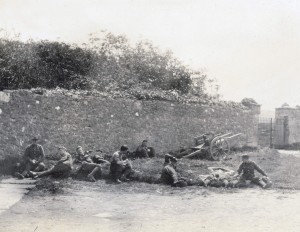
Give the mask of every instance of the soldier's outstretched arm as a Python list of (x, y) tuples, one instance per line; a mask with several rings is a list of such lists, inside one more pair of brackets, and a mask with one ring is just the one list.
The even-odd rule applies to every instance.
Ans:
[(258, 172), (264, 176), (268, 177), (268, 175), (255, 163), (254, 162), (254, 167)]

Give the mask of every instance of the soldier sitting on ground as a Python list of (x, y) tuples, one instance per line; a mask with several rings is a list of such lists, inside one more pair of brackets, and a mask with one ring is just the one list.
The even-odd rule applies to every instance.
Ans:
[(16, 166), (24, 166), (25, 170), (21, 173), (17, 172), (15, 174), (18, 178), (22, 179), (25, 177), (30, 177), (30, 171), (43, 171), (45, 168), (44, 160), (45, 156), (43, 147), (41, 145), (37, 144), (38, 139), (39, 138), (35, 137), (32, 140), (32, 144), (28, 146), (25, 150), (23, 158), (23, 165), (19, 164)]
[(135, 155), (138, 158), (152, 158), (156, 156), (154, 148), (150, 147), (147, 146), (148, 141), (147, 140), (143, 140), (141, 145), (138, 146), (136, 150)]
[(65, 147), (61, 146), (59, 146), (58, 149), (58, 156), (62, 157), (60, 159), (54, 166), (47, 170), (42, 172), (34, 172), (32, 171), (30, 172), (33, 177), (33, 178), (37, 178), (49, 175), (59, 176), (60, 177), (64, 177), (68, 176), (71, 172), (72, 168), (72, 156), (67, 152)]
[(76, 174), (82, 173), (88, 173), (87, 176), (88, 180), (94, 182), (96, 181), (96, 176), (98, 176), (100, 177), (102, 173), (102, 165), (107, 165), (111, 163), (102, 157), (98, 155), (96, 155), (92, 157), (89, 156), (89, 153), (92, 151), (84, 152), (81, 146), (78, 146), (76, 150), (76, 162), (82, 164), (76, 172)]
[(121, 183), (122, 181), (121, 182), (122, 176), (124, 181), (128, 181), (129, 180), (128, 177), (132, 170), (132, 166), (126, 155), (129, 153), (128, 148), (126, 145), (122, 145), (124, 146), (121, 146), (120, 151), (118, 151), (113, 154), (111, 158), (111, 162), (110, 169), (111, 175), (113, 180), (118, 183)]
[(202, 158), (209, 159), (211, 158), (209, 152), (211, 142), (214, 137), (214, 134), (211, 132), (207, 133), (202, 136), (203, 141), (202, 152), (200, 156)]
[[(246, 187), (251, 183), (258, 185), (263, 188), (266, 188), (271, 187), (271, 182), (268, 177), (266, 173), (253, 161), (251, 161), (249, 155), (243, 155), (242, 158), (242, 162), (239, 167), (238, 171), (238, 175), (240, 178), (237, 184), (237, 187)], [(256, 177), (255, 176), (255, 170), (264, 176), (262, 178)]]
[(163, 169), (161, 175), (161, 182), (167, 185), (171, 185), (173, 187), (186, 187), (188, 184), (186, 179), (181, 177), (180, 176), (177, 172), (176, 170), (177, 166), (177, 159), (174, 157), (167, 154), (165, 157), (165, 161)]

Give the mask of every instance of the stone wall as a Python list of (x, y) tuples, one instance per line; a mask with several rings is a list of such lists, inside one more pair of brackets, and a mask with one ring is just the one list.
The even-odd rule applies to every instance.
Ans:
[(132, 151), (145, 138), (149, 140), (149, 145), (154, 146), (159, 153), (170, 150), (177, 149), (181, 146), (192, 146), (194, 137), (208, 131), (242, 133), (243, 135), (233, 140), (232, 144), (238, 146), (246, 145), (257, 146), (257, 137), (258, 111), (232, 106), (205, 106), (163, 101), (143, 101), (128, 99), (69, 94), (65, 95), (49, 91), (42, 94), (38, 94), (25, 90), (0, 92), (0, 156), (22, 154), (26, 146), (30, 143), (30, 139), (35, 135), (41, 138), (40, 142), (44, 147), (47, 154), (56, 152), (56, 145), (64, 145), (72, 153), (78, 145), (82, 145), (85, 149), (102, 149), (107, 152), (112, 152), (119, 149), (120, 145), (127, 144)]

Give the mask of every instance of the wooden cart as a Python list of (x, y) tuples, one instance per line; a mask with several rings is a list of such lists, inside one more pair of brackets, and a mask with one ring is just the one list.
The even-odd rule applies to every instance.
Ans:
[(236, 137), (241, 135), (241, 133), (235, 134), (230, 133), (222, 134), (216, 134), (209, 132), (194, 138), (196, 147), (192, 147), (193, 152), (183, 157), (184, 158), (189, 158), (199, 154), (203, 152), (207, 152), (206, 153), (210, 159), (215, 160), (215, 161), (225, 159), (230, 153), (230, 144), (228, 140)]

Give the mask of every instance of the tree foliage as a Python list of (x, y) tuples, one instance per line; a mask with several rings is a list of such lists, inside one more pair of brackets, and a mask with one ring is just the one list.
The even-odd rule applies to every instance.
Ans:
[(29, 41), (25, 43), (16, 40), (0, 39), (0, 89), (11, 89), (43, 87), (48, 88), (54, 88), (59, 87), (67, 89), (96, 89), (102, 91), (124, 91), (132, 89), (160, 90), (175, 91), (181, 94), (190, 94), (201, 96), (205, 93), (205, 88), (206, 76), (199, 72), (191, 70), (174, 57), (170, 51), (162, 52), (149, 41), (141, 41), (134, 45), (131, 45), (125, 36), (105, 32), (101, 37), (91, 37), (90, 43), (80, 47), (76, 45), (71, 45), (59, 42), (39, 41), (40, 42)]
[(16, 89), (23, 88), (27, 89), (31, 88), (40, 87), (51, 88), (60, 87), (68, 89), (85, 88), (89, 88), (87, 75), (89, 72), (91, 64), (91, 52), (82, 49), (78, 47), (72, 47), (69, 45), (63, 43), (43, 41), (39, 42), (33, 42), (23, 43), (16, 41), (4, 40), (0, 40), (0, 79), (1, 77), (0, 86), (1, 89)]

